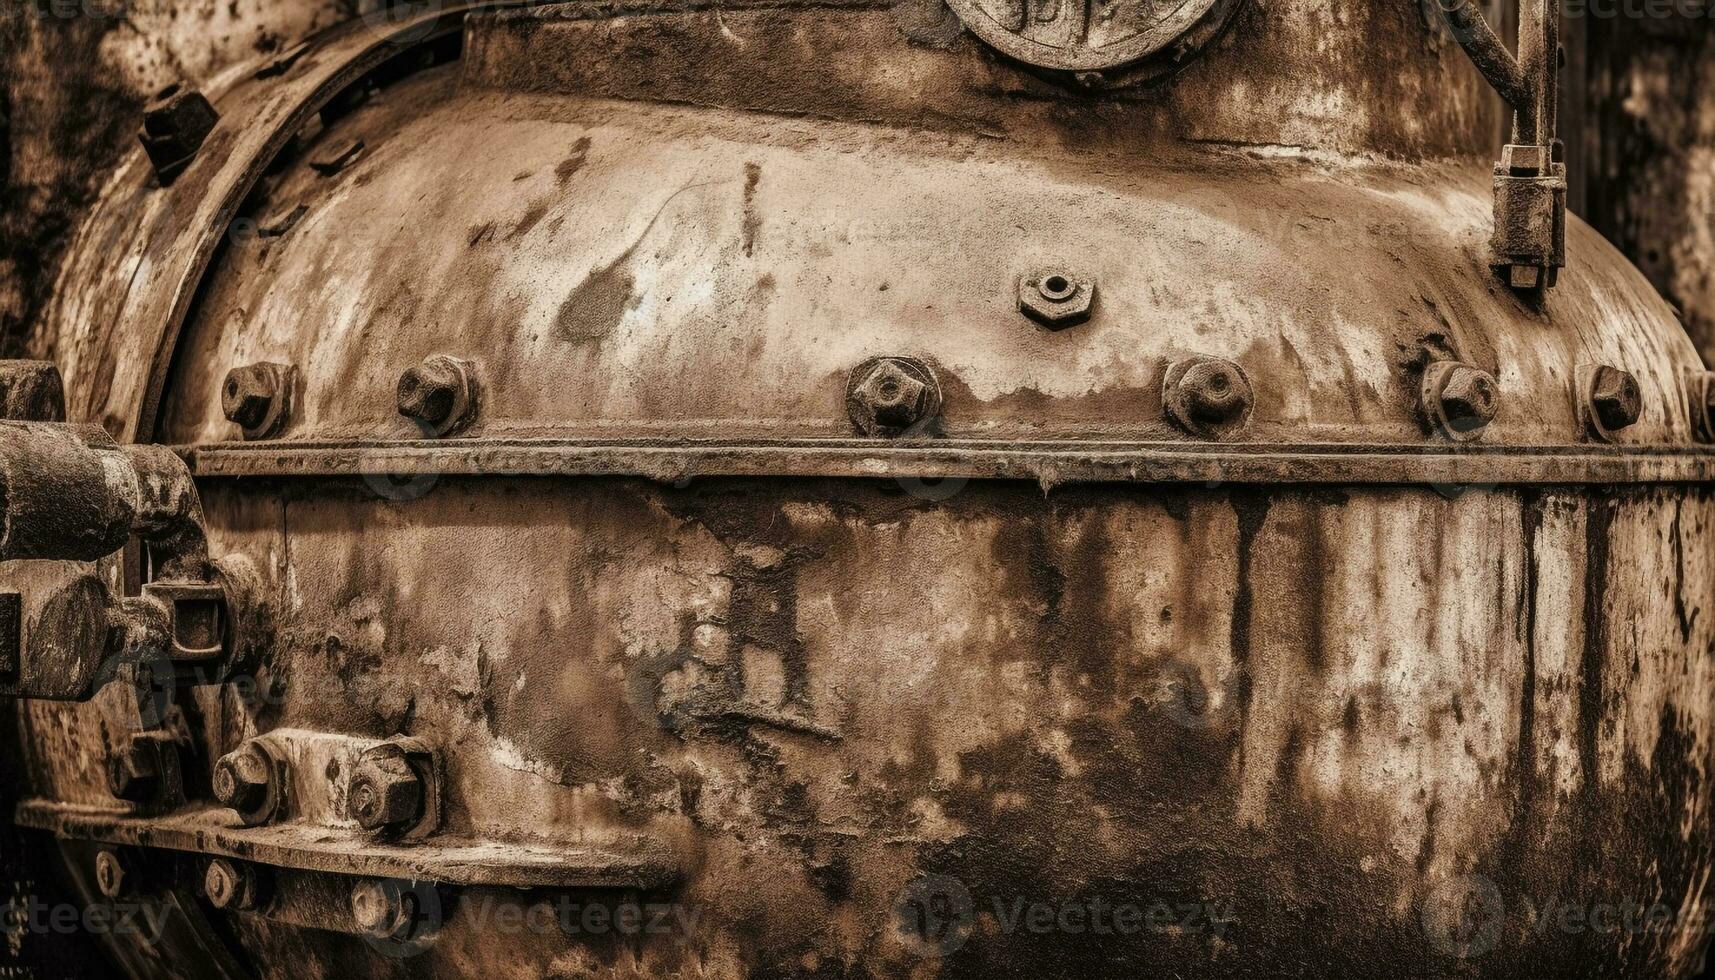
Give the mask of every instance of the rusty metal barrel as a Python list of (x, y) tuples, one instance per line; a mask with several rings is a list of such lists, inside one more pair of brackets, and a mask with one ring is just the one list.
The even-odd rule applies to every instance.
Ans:
[[(110, 951), (136, 975), (1021, 976), (1506, 975), (1558, 969), (1687, 976), (1703, 958), (1715, 739), (1715, 450), (1710, 377), (1670, 307), (1608, 242), (1568, 212), (1552, 95), (1554, 22), (1529, 22), (1515, 57), (1462, 5), (1233, 0), (1138, 5), (986, 1), (667, 3), (456, 7), (367, 16), (163, 100), (74, 244), (47, 327), (71, 422), (104, 424), (123, 444), (172, 447), (194, 479), (209, 552), (246, 563), (216, 598), (249, 611), (242, 639), (208, 640), (216, 669), (154, 687), (123, 671), (84, 701), (23, 704), (29, 792), (13, 819), (58, 841), (88, 894), (161, 912), (163, 941), (112, 935)], [(90, 566), (119, 594), (160, 584), (149, 561), (101, 558)], [(1497, 155), (1502, 110), (1520, 120)]]

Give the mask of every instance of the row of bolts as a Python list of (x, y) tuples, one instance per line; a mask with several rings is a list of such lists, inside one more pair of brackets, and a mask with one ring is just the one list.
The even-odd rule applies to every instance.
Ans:
[[(425, 777), (398, 746), (385, 744), (363, 755), (354, 768), (346, 795), (347, 816), (363, 829), (383, 839), (392, 839), (423, 820), (426, 801)], [(272, 821), (280, 811), (285, 780), (284, 763), (253, 740), (218, 760), (211, 779), (214, 796), (222, 805), (235, 811), (245, 826), (259, 826)], [(386, 879), (360, 878), (353, 883), (349, 907), (358, 932), (379, 939), (405, 939), (419, 921), (415, 894)], [(111, 758), (107, 774), (110, 791), (118, 798), (144, 804), (161, 788), (159, 752), (172, 750), (155, 739), (133, 741), (131, 748)], [(265, 892), (254, 866), (225, 857), (215, 857), (206, 864), (203, 886), (204, 896), (216, 909), (242, 911), (260, 907)], [(95, 879), (98, 890), (108, 899), (117, 899), (132, 891), (135, 877), (126, 858), (113, 848), (104, 848), (95, 854)]]
[[(942, 390), (931, 366), (913, 357), (878, 357), (853, 369), (847, 387), (847, 412), (857, 430), (867, 436), (892, 437), (918, 432), (939, 417)], [(1170, 419), (1193, 436), (1218, 437), (1246, 424), (1254, 403), (1254, 392), (1243, 369), (1227, 359), (1196, 355), (1170, 364), (1164, 378), (1163, 405)], [(472, 362), (437, 353), (402, 373), (396, 388), (397, 411), (436, 437), (454, 435), (474, 422), (482, 399), (479, 376)], [(1454, 439), (1472, 439), (1496, 417), (1498, 387), (1493, 376), (1466, 362), (1440, 361), (1424, 369), (1420, 407), (1433, 426)], [(279, 434), (289, 419), (297, 371), (290, 365), (264, 362), (233, 369), (221, 388), (224, 416), (242, 428), (247, 439), (267, 439)], [(386, 834), (420, 820), (423, 803), (421, 776), (401, 758), (384, 755), (353, 776), (348, 813), (365, 830)], [(252, 743), (219, 760), (212, 779), (217, 800), (237, 811), (248, 826), (271, 819), (279, 765)], [(1021, 279), (1019, 310), (1049, 330), (1062, 330), (1088, 320), (1094, 299), (1094, 283), (1058, 273)], [(1617, 367), (1599, 366), (1583, 382), (1584, 417), (1593, 433), (1605, 437), (1635, 423), (1641, 415), (1641, 393), (1636, 377)], [(352, 893), (353, 919), (366, 934), (397, 937), (413, 920), (410, 896), (374, 880), (359, 880)], [(216, 908), (254, 908), (258, 891), (254, 870), (225, 858), (214, 858), (208, 865), (203, 890)], [(126, 887), (123, 865), (116, 852), (104, 849), (97, 856), (97, 883), (104, 894), (115, 897)], [(1699, 396), (1705, 404), (1715, 398), (1715, 383), (1704, 375)], [(112, 788), (123, 799), (137, 795), (121, 778)], [(1715, 413), (1715, 403), (1703, 405), (1705, 414)]]
[[(847, 391), (848, 417), (861, 435), (888, 438), (922, 433), (938, 420), (942, 405), (941, 387), (931, 366), (912, 357), (881, 357), (865, 362), (852, 372)], [(1193, 356), (1168, 365), (1162, 403), (1169, 419), (1190, 435), (1217, 439), (1244, 426), (1251, 413), (1255, 397), (1246, 373), (1236, 363), (1217, 357)], [(401, 374), (396, 399), (398, 414), (418, 424), (426, 436), (443, 437), (460, 433), (476, 419), (481, 404), (481, 386), (473, 363), (446, 355), (434, 355)], [(1493, 376), (1472, 365), (1444, 360), (1425, 368), (1420, 408), (1433, 427), (1459, 442), (1474, 438), (1497, 417), (1498, 387)], [(289, 364), (261, 363), (233, 369), (222, 388), (224, 417), (240, 427), (247, 441), (279, 436), (289, 421), (297, 371)], [(1639, 385), (1632, 373), (1602, 365), (1589, 374), (1583, 393), (1585, 421), (1593, 435), (1605, 438), (1638, 422), (1643, 407)], [(1705, 399), (1715, 398), (1715, 385), (1704, 385)]]
[[(941, 389), (932, 367), (915, 357), (875, 357), (852, 370), (847, 389), (847, 411), (854, 428), (865, 436), (889, 438), (922, 433), (937, 422), (942, 406)], [(1170, 364), (1164, 379), (1163, 406), (1169, 419), (1193, 436), (1218, 439), (1244, 426), (1250, 417), (1255, 395), (1245, 371), (1230, 359), (1194, 355)], [(473, 363), (438, 353), (404, 372), (397, 383), (397, 411), (435, 438), (456, 434), (472, 424), (480, 408), (481, 386)], [(1419, 406), (1430, 426), (1458, 442), (1476, 438), (1496, 417), (1499, 388), (1493, 376), (1472, 364), (1441, 360), (1425, 367)], [(264, 363), (235, 368), (224, 382), (222, 404), (225, 417), (241, 427), (246, 439), (267, 439), (279, 434), (288, 422), (296, 372), (289, 364)], [(1095, 304), (1096, 282), (1067, 273), (1044, 273), (1019, 279), (1018, 310), (1052, 332), (1076, 326), (1090, 319)], [(1636, 377), (1620, 368), (1603, 365), (1581, 377), (1584, 421), (1592, 435), (1605, 439), (1637, 422), (1643, 400)], [(1715, 384), (1706, 376), (1698, 379), (1701, 415), (1715, 416)]]

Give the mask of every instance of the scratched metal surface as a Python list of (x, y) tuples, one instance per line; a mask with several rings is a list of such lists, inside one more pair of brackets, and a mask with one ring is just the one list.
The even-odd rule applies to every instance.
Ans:
[[(674, 486), (615, 476), (205, 480), (211, 544), (267, 567), (284, 629), (264, 673), (284, 686), (259, 704), (205, 691), (187, 713), (205, 764), (249, 734), (289, 726), (364, 735), (433, 734), (447, 747), (450, 833), (590, 845), (642, 836), (684, 862), (684, 883), (666, 898), (701, 915), (701, 928), (660, 942), (499, 932), (461, 901), (429, 951), (404, 961), (297, 920), (217, 915), (218, 934), (265, 976), (640, 975), (1499, 974), (1595, 964), (1624, 975), (1690, 974), (1702, 953), (1701, 933), (1539, 932), (1517, 902), (1659, 902), (1686, 914), (1702, 906), (1711, 870), (1713, 502), (1706, 486), (1042, 486), (1035, 482), (719, 477)], [(844, 372), (874, 353), (915, 353), (941, 369), (952, 434), (1014, 440), (1177, 439), (1154, 400), (1166, 358), (1199, 351), (1244, 363), (1259, 394), (1254, 441), (1432, 444), (1414, 412), (1415, 372), (1450, 353), (1494, 371), (1504, 394), (1492, 446), (1574, 445), (1573, 369), (1597, 360), (1638, 374), (1646, 410), (1624, 444), (1692, 444), (1678, 375), (1699, 362), (1668, 307), (1598, 235), (1573, 222), (1570, 270), (1539, 315), (1494, 286), (1484, 265), (1486, 108), (1458, 50), (1431, 41), (1414, 7), (1388, 4), (1361, 18), (1281, 0), (1248, 5), (1209, 53), (1164, 87), (1090, 106), (1065, 100), (913, 9), (494, 16), (474, 28), (467, 61), (402, 80), (329, 128), (309, 151), (361, 136), (364, 155), (331, 178), (291, 160), (254, 208), (307, 207), (284, 237), (230, 239), (194, 309), (163, 393), (160, 439), (194, 446), (233, 438), (214, 394), (229, 366), (267, 358), (298, 363), (307, 396), (286, 442), (413, 437), (391, 404), (397, 372), (434, 350), (482, 360), (491, 387), (472, 436), (845, 436)], [(151, 257), (99, 246), (135, 222), (107, 210), (87, 232), (56, 330), (76, 416), (135, 426), (153, 353), (111, 334), (114, 280), (144, 273)], [(102, 807), (101, 759), (124, 710), (107, 695), (87, 707), (28, 705), (21, 727), (37, 795)], [(1096, 898), (1227, 904), (1225, 926), (1106, 938), (1017, 932), (993, 911), (1017, 899), (1065, 904)], [(1014, 276), (1068, 256), (1101, 279), (1101, 312), (1089, 324), (1051, 335), (1011, 308)], [(983, 912), (968, 939), (930, 956), (901, 929), (898, 902), (926, 874), (957, 878)], [(1493, 949), (1461, 963), (1424, 928), (1475, 874), (1511, 903)], [(172, 969), (154, 950), (139, 971)]]

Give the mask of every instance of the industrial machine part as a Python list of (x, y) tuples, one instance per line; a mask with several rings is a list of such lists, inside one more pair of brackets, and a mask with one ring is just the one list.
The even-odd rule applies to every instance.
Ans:
[(1559, 71), (1562, 54), (1560, 44), (1560, 4), (1546, 0), (1525, 0), (1520, 11), (1518, 56), (1509, 53), (1489, 26), (1475, 0), (1436, 0), (1454, 33), (1481, 72), (1513, 111), (1512, 140), (1504, 147), (1494, 175), (1494, 227), (1491, 241), (1492, 265), (1510, 287), (1536, 297), (1556, 284), (1560, 269), (1566, 265), (1566, 176), (1563, 144), (1557, 136)]
[[(160, 936), (106, 938), (133, 974), (610, 976), (1500, 974), (1561, 969), (1687, 975), (1707, 942), (1693, 921), (1713, 869), (1715, 389), (1671, 309), (1612, 247), (1561, 207), (1552, 104), (1552, 19), (1532, 20), (1517, 60), (1468, 16), (1467, 46), (1520, 123), (1498, 176), (1488, 163), (1489, 89), (1414, 5), (1267, 0), (1170, 4), (668, 3), (422, 9), (366, 17), (166, 98), (75, 242), (43, 335), (67, 382), (63, 396), (42, 365), (0, 365), (0, 475), (6, 490), (0, 616), (29, 792), (13, 818), (57, 842), (86, 897), (159, 913)], [(1648, 909), (1650, 930), (1538, 928), (1549, 902)]]

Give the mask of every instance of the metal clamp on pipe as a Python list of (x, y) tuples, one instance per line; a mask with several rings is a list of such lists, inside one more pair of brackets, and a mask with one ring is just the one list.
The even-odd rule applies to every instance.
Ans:
[[(48, 421), (0, 421), (0, 561), (9, 562), (0, 591), (0, 696), (62, 700), (87, 700), (124, 665), (148, 663), (153, 680), (177, 685), (216, 682), (226, 675), (237, 659), (237, 620), (244, 618), (238, 581), (249, 577), (229, 564), (210, 561), (199, 495), (187, 467), (171, 450), (154, 445), (119, 446), (99, 427)], [(120, 552), (134, 536), (145, 545), (150, 580), (136, 597), (117, 596), (94, 563)]]
[(1451, 0), (1442, 6), (1449, 28), (1481, 73), (1514, 111), (1513, 135), (1494, 171), (1494, 227), (1491, 242), (1491, 265), (1510, 287), (1538, 299), (1557, 282), (1559, 269), (1564, 268), (1567, 182), (1563, 145), (1556, 135), (1559, 62), (1559, 8), (1546, 0), (1527, 0), (1520, 14), (1519, 56), (1508, 53), (1472, 0)]

